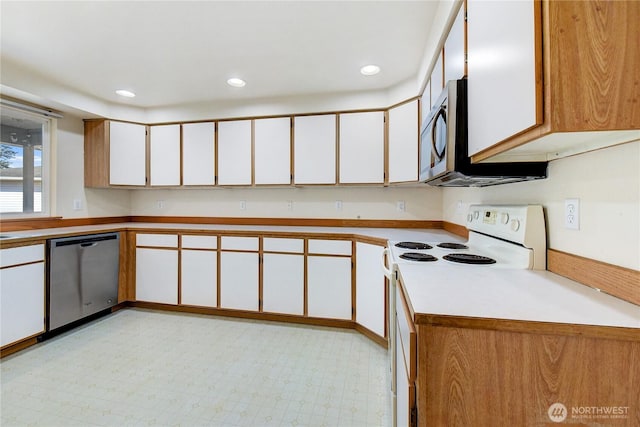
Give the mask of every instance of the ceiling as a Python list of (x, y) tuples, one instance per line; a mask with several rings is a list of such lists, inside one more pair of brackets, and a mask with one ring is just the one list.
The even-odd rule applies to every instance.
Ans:
[[(68, 87), (104, 102), (128, 104), (135, 107), (150, 108), (208, 102), (378, 90), (390, 88), (416, 76), (424, 55), (432, 21), (439, 5), (438, 1), (388, 1), (183, 1), (161, 2), (135, 1), (86, 1), (78, 2), (2, 1), (0, 5), (1, 25), (1, 58), (62, 87)], [(362, 76), (359, 68), (370, 63), (379, 65), (383, 71), (374, 76)], [(247, 81), (245, 88), (232, 88), (225, 83), (229, 77), (239, 77)], [(115, 89), (127, 89), (137, 94), (136, 98), (126, 99), (115, 94)]]

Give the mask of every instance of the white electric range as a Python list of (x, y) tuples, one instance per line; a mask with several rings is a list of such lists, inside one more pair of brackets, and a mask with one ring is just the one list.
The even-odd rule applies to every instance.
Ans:
[(409, 335), (403, 307), (396, 307), (396, 302), (399, 298), (397, 289), (398, 267), (407, 264), (413, 264), (427, 273), (432, 270), (432, 279), (441, 281), (443, 287), (450, 283), (449, 275), (463, 271), (471, 278), (484, 269), (546, 270), (546, 231), (543, 208), (539, 205), (471, 205), (467, 217), (467, 227), (470, 233), (467, 242), (433, 242), (413, 241), (391, 242), (384, 252), (388, 261), (388, 269), (383, 258), (383, 268), (390, 282), (388, 298), (390, 355), (391, 367), (393, 410), (393, 426), (405, 425), (408, 415), (405, 411), (407, 407), (405, 388), (410, 379), (402, 361), (408, 350), (401, 337)]

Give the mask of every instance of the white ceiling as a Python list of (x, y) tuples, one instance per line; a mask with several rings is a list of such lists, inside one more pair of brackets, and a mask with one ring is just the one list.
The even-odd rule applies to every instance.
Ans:
[[(1, 28), (1, 58), (54, 83), (110, 103), (123, 103), (137, 107), (150, 108), (195, 103), (376, 90), (388, 88), (415, 77), (423, 59), (432, 21), (438, 8), (439, 1), (194, 1), (151, 2), (143, 1), (108, 1), (58, 2), (4, 1), (0, 2)], [(376, 63), (383, 69), (379, 75), (366, 77), (359, 73), (360, 66)], [(226, 86), (228, 77), (240, 77), (248, 82), (242, 89)], [(113, 92), (117, 89), (129, 89), (138, 95), (132, 100), (122, 99)]]

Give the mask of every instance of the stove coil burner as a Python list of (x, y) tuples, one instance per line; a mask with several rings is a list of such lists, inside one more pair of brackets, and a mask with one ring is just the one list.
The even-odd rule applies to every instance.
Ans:
[(468, 249), (468, 246), (465, 245), (460, 243), (451, 243), (445, 242), (437, 245), (438, 247), (446, 249)]
[(416, 250), (421, 250), (432, 249), (432, 246), (429, 245), (425, 243), (415, 242), (400, 242), (395, 244), (396, 247), (400, 248)]
[(421, 253), (407, 252), (408, 253), (401, 254), (399, 257), (403, 259), (408, 260), (420, 262), (428, 262), (437, 261), (437, 258), (432, 255), (428, 254)]
[(443, 258), (449, 261), (454, 262), (468, 264), (493, 264), (497, 262), (494, 259), (482, 256), (477, 255), (460, 253), (461, 254), (449, 254), (444, 256)]

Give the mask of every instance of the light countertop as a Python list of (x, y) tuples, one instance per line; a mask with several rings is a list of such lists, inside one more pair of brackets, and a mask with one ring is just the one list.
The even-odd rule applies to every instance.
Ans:
[(640, 328), (640, 307), (547, 271), (501, 269), (478, 266), (457, 265), (444, 267), (401, 264), (399, 268), (405, 290), (416, 315), (423, 314), (558, 323), (636, 328)]

